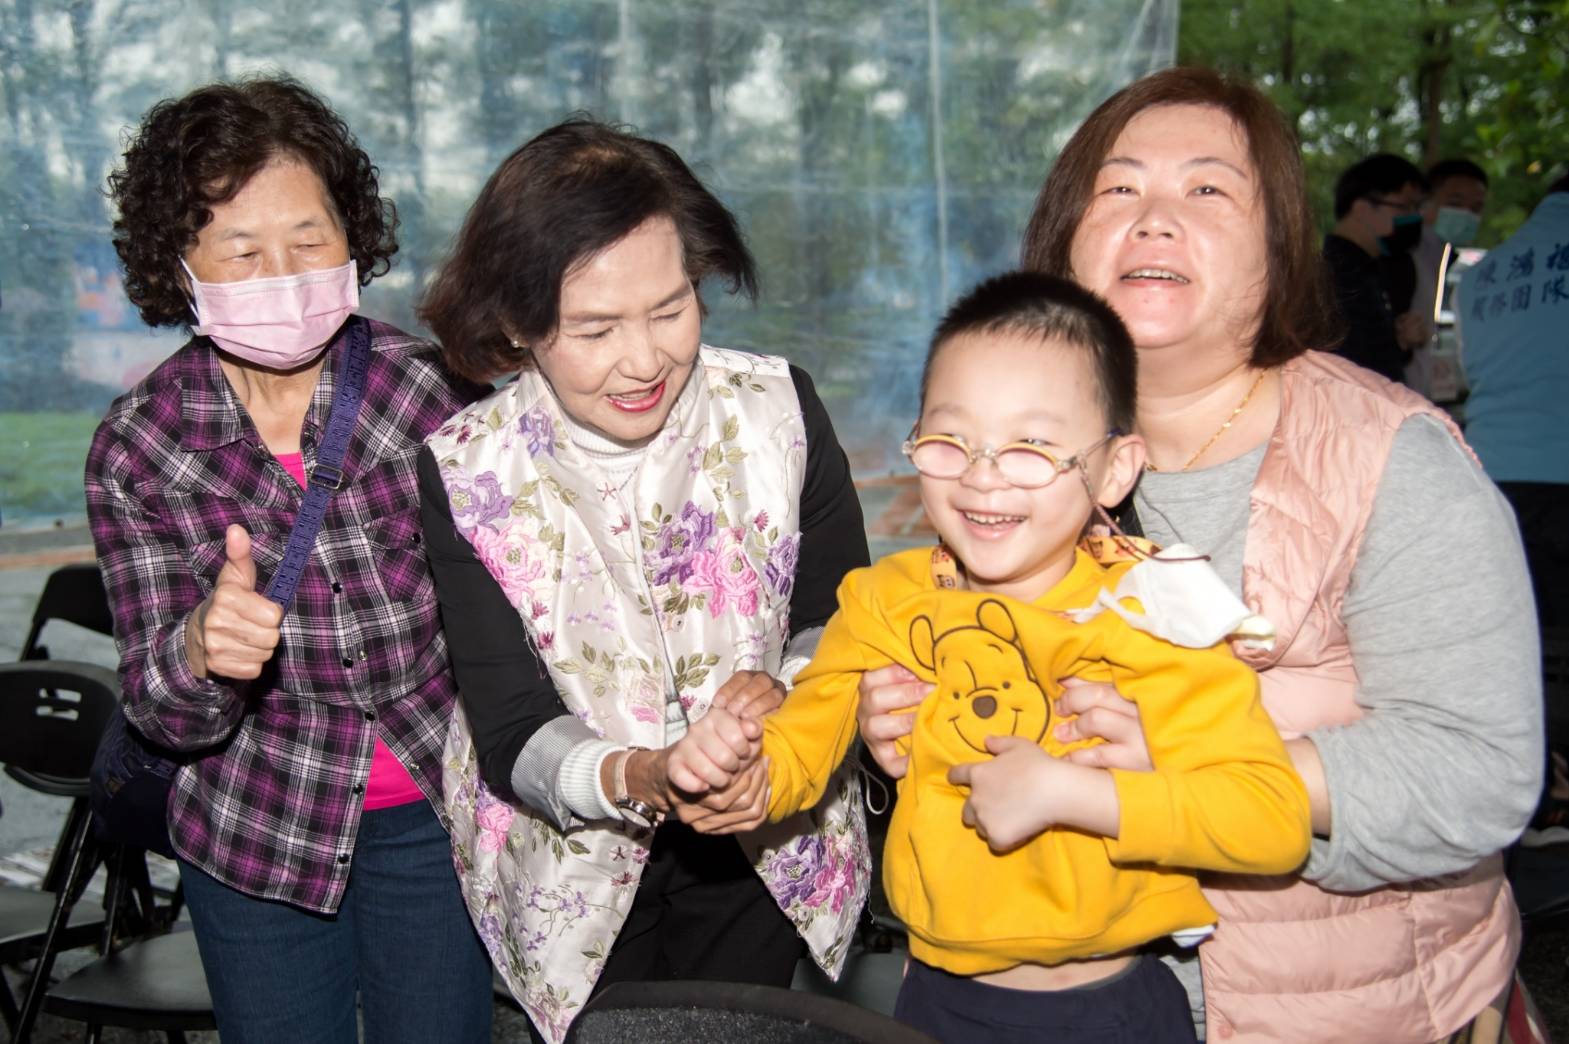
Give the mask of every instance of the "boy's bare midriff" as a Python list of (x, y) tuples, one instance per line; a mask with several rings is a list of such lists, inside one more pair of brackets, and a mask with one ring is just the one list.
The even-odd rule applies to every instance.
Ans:
[(975, 976), (975, 980), (990, 985), (1023, 990), (1049, 991), (1070, 989), (1095, 983), (1111, 977), (1131, 965), (1136, 958), (1135, 954), (1126, 953), (1107, 957), (1067, 962), (1057, 965), (1023, 964), (1003, 971)]

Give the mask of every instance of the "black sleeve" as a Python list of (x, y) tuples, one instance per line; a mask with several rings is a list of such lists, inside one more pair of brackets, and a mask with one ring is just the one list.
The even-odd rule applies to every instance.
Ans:
[(433, 454), (427, 446), (419, 452), (418, 471), (424, 540), (433, 575), (460, 702), (469, 719), (483, 780), (497, 794), (512, 796), (511, 771), (524, 746), (540, 727), (569, 713), (529, 641), (517, 612), (453, 523), (448, 498)]
[(852, 569), (870, 564), (861, 508), (853, 485), (847, 456), (838, 442), (828, 414), (806, 372), (792, 365), (789, 369), (803, 414), (807, 446), (807, 460), (800, 502), (801, 538), (795, 584), (791, 595), (790, 632), (792, 636), (808, 628), (824, 625), (837, 608), (837, 589), (844, 576)]

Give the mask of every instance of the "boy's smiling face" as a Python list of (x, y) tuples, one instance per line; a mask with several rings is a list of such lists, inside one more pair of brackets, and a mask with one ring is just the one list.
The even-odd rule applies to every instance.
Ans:
[[(941, 346), (931, 368), (919, 433), (956, 435), (975, 451), (1028, 440), (1062, 461), (1105, 437), (1108, 426), (1088, 351), (1075, 346), (1016, 332), (984, 333), (959, 334)], [(964, 568), (968, 588), (1033, 601), (1061, 580), (1072, 568), (1076, 544), (1093, 510), (1082, 473), (1075, 467), (1044, 487), (1026, 490), (1007, 483), (991, 460), (980, 457), (956, 480), (919, 476), (922, 500), (928, 518)], [(1118, 439), (1090, 452), (1086, 461), (1091, 486), (1100, 491)]]

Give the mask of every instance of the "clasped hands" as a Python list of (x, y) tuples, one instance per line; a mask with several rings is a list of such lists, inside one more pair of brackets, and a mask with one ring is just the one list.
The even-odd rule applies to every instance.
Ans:
[(764, 672), (738, 671), (717, 690), (707, 715), (691, 726), (682, 740), (661, 751), (635, 751), (628, 760), (627, 785), (629, 792), (701, 833), (728, 834), (756, 829), (766, 817), (768, 798), (766, 761), (759, 759), (762, 732), (761, 717), (780, 706), (786, 694), (780, 682)]

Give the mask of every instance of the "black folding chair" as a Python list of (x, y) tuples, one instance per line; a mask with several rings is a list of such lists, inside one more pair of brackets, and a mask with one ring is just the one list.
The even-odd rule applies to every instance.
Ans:
[(98, 847), (93, 843), (87, 801), (88, 775), (97, 743), (119, 697), (115, 672), (97, 665), (56, 661), (0, 664), (0, 761), (11, 778), (38, 792), (72, 799), (71, 809), (57, 845), (52, 870), (55, 881), (45, 880), (45, 890), (0, 886), (0, 964), (36, 960), (26, 999), (19, 1009), (8, 987), (0, 983), (0, 1011), (18, 1044), (27, 1039), (56, 955), (62, 949), (91, 944), (102, 936), (106, 923), (102, 914), (77, 912), (76, 904), (99, 862)]
[(52, 987), (44, 999), (44, 1012), (88, 1024), (87, 1044), (96, 1044), (103, 1025), (164, 1032), (171, 1044), (182, 1044), (185, 1032), (216, 1029), (216, 1022), (194, 934), (183, 924), (164, 934), (149, 935), (108, 953)]
[[(116, 845), (98, 845), (92, 838), (87, 793), (87, 771), (119, 691), (114, 673), (104, 668), (50, 661), (43, 634), (50, 622), (66, 622), (109, 636), (114, 627), (102, 576), (95, 563), (67, 565), (51, 573), (39, 598), (17, 668), (66, 673), (34, 677), (39, 699), (70, 701), (81, 679), (66, 675), (85, 666), (108, 694), (106, 703), (94, 695), (91, 719), (82, 726), (80, 742), (69, 750), (75, 776), (54, 781), (59, 789), (45, 791), (75, 798), (44, 884), (61, 899), (28, 889), (15, 889), (19, 929), (9, 951), (6, 936), (0, 932), (0, 962), (11, 963), (37, 952), (40, 956), (21, 1010), (5, 990), (0, 997), (15, 1044), (25, 1044), (39, 1010), (88, 1023), (88, 1040), (96, 1040), (102, 1025), (164, 1030), (171, 1041), (183, 1040), (183, 1031), (215, 1028), (208, 992), (192, 935), (186, 930), (168, 931), (181, 908), (179, 888), (168, 894), (152, 887), (144, 852)], [(50, 989), (47, 982), (58, 950), (98, 943), (102, 957)], [(79, 910), (75, 902), (100, 863), (108, 866), (103, 912)], [(23, 737), (0, 715), (0, 735)], [(4, 756), (10, 774), (38, 790)], [(19, 926), (28, 915), (40, 926), (26, 933)], [(57, 745), (51, 740), (40, 744), (45, 750)], [(159, 905), (160, 895), (173, 901)]]
[[(113, 622), (106, 589), (97, 563), (75, 563), (56, 568), (49, 576), (35, 606), (29, 630), (18, 658), (23, 661), (51, 659), (49, 648), (43, 641), (45, 628), (52, 622), (69, 623), (112, 638)], [(57, 844), (54, 856), (43, 880), (45, 890), (57, 890), (64, 871), (65, 848)], [(88, 810), (84, 800), (73, 802), (71, 817), (88, 816)], [(62, 831), (61, 841), (65, 841), (66, 831)]]
[(767, 1041), (773, 1044), (937, 1044), (931, 1038), (885, 1016), (845, 1002), (798, 991), (756, 985), (695, 981), (647, 981), (614, 983), (587, 1004), (566, 1036), (567, 1044), (623, 1044), (626, 1040), (647, 1044), (690, 1044), (694, 1041)]
[(30, 629), (19, 658), (23, 660), (49, 659), (48, 649), (41, 641), (43, 631), (50, 621), (69, 622), (98, 633), (113, 636), (113, 622), (106, 591), (99, 568), (94, 562), (62, 566), (51, 573), (35, 607)]

